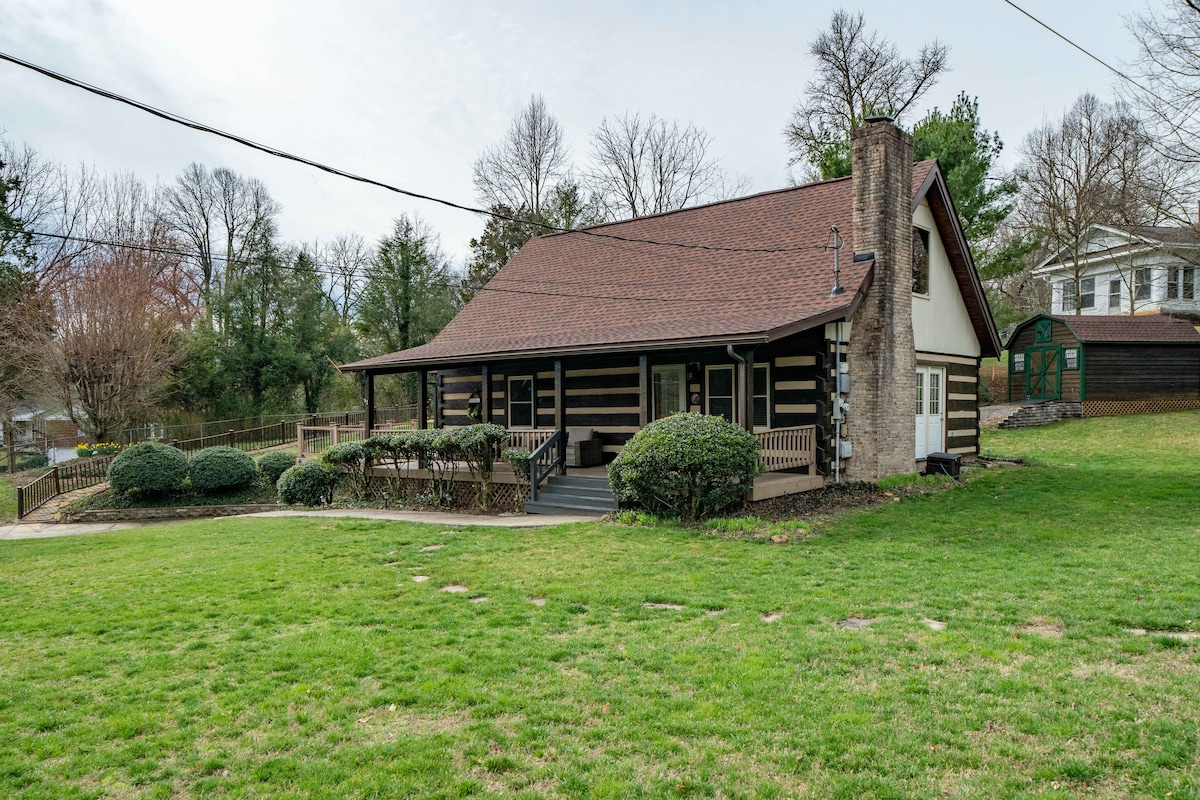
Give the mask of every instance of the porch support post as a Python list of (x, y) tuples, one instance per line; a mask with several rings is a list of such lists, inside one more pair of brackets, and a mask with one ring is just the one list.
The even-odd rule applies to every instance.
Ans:
[(434, 424), (435, 429), (441, 429), (443, 426), (442, 406), (443, 402), (443, 382), (441, 374), (436, 372), (434, 377), (433, 398)]
[(365, 419), (366, 427), (364, 433), (364, 439), (372, 436), (371, 432), (375, 427), (376, 412), (375, 399), (375, 373), (368, 370), (365, 374), (366, 391), (365, 394), (366, 410)]
[(490, 368), (488, 364), (481, 365), (480, 420), (483, 423), (490, 423), (492, 419), (491, 396), (491, 377)]
[(648, 356), (642, 355), (639, 359), (639, 427), (643, 428), (650, 422), (650, 371), (648, 363)]
[(422, 367), (418, 371), (417, 412), (417, 429), (425, 429), (427, 425), (426, 409), (428, 401), (428, 370)]
[(567, 446), (566, 435), (566, 396), (563, 364), (562, 359), (555, 359), (554, 364), (555, 388), (555, 423), (559, 433), (558, 452), (560, 467), (560, 472), (565, 472), (566, 450)]

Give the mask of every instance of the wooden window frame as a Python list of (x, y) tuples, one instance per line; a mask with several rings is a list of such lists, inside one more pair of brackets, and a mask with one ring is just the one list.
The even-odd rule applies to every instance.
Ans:
[[(931, 251), (931, 232), (922, 227), (913, 226), (913, 260), (912, 293), (919, 296), (930, 297)], [(918, 270), (918, 246), (923, 250), (923, 269)]]
[(1011, 371), (1015, 373), (1024, 373), (1026, 368), (1024, 352), (1011, 352)]
[(1063, 371), (1079, 369), (1079, 348), (1073, 347), (1063, 349)]
[[(771, 372), (769, 363), (756, 363), (752, 365), (750, 406), (749, 411), (751, 418), (753, 430), (757, 432), (770, 430), (771, 426), (772, 409), (771, 400)], [(766, 374), (764, 383), (765, 389), (765, 394), (755, 394), (753, 389), (754, 385), (754, 372), (760, 369), (765, 370)], [(755, 401), (760, 397), (764, 399), (766, 414), (766, 423), (762, 427), (757, 424), (755, 409)], [(735, 416), (736, 414), (736, 402), (735, 404)]]
[[(535, 375), (511, 375), (506, 378), (506, 415), (505, 422), (507, 428), (514, 430), (537, 430), (537, 388)], [(515, 425), (513, 411), (514, 399), (514, 393), (512, 385), (514, 381), (530, 381), (530, 401), (518, 401), (522, 406), (528, 402), (530, 409), (530, 423), (528, 427)]]

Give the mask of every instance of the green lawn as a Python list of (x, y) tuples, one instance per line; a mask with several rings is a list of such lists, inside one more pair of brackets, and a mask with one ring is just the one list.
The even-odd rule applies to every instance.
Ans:
[[(988, 435), (985, 448), (1038, 459), (1038, 466), (983, 470), (963, 488), (917, 496), (823, 524), (805, 541), (779, 546), (673, 529), (592, 524), (537, 531), (469, 530), (325, 519), (225, 520), (50, 540), (0, 543), (0, 796), (20, 798), (777, 797), (1172, 797), (1200, 797), (1200, 642), (1129, 634), (1129, 628), (1179, 632), (1200, 627), (1200, 506), (1197, 502), (1200, 413), (1075, 421), (1041, 429)], [(851, 616), (876, 621), (861, 631), (834, 627)]]
[(5, 475), (0, 475), (0, 525), (10, 523), (15, 520), (17, 509), (16, 490), (9, 476)]

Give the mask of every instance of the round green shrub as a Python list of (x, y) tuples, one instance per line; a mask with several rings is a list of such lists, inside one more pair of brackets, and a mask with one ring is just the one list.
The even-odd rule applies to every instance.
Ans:
[(271, 484), (276, 484), (283, 472), (297, 463), (297, 456), (295, 451), (274, 451), (262, 455), (258, 460), (258, 469)]
[(639, 507), (664, 516), (678, 516), (691, 521), (718, 514), (740, 504), (760, 470), (758, 460), (760, 445), (752, 434), (722, 418), (697, 414), (678, 414), (650, 423), (635, 435), (608, 468), (614, 495), (623, 505)]
[(305, 461), (292, 466), (283, 472), (277, 482), (277, 489), (280, 500), (290, 504), (298, 503), (307, 506), (325, 505), (331, 503), (338, 476), (336, 472), (327, 466), (317, 461)]
[(134, 490), (147, 494), (159, 494), (178, 490), (188, 474), (188, 460), (186, 454), (180, 449), (157, 442), (144, 442), (130, 446), (117, 455), (108, 467), (107, 476), (112, 489), (121, 495)]
[(189, 475), (192, 487), (198, 492), (209, 493), (245, 487), (251, 485), (257, 477), (257, 467), (252, 456), (238, 449), (227, 446), (215, 446), (198, 451), (189, 461)]

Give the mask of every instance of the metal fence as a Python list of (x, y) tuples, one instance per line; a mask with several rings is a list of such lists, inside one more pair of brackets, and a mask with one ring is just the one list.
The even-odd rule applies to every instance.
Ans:
[(78, 459), (68, 464), (55, 466), (48, 472), (27, 485), (17, 488), (17, 515), (19, 519), (25, 517), (57, 495), (100, 484), (107, 480), (107, 468), (115, 456), (100, 456), (89, 458)]

